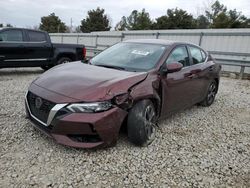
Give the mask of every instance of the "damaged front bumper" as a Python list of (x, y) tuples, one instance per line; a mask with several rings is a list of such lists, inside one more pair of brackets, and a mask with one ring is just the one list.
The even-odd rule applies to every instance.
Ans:
[(124, 120), (127, 115), (127, 111), (115, 106), (107, 111), (96, 113), (74, 113), (66, 111), (63, 104), (59, 105), (58, 110), (52, 110), (56, 107), (51, 108), (46, 122), (41, 120), (34, 114), (29, 102), (28, 103), (27, 96), (25, 102), (27, 116), (31, 121), (35, 127), (50, 137), (56, 140), (59, 144), (80, 148), (92, 148), (99, 147), (110, 146), (115, 144), (118, 138), (120, 128)]

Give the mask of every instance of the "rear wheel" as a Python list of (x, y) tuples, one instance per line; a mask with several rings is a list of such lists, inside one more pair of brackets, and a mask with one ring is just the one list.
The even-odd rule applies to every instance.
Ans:
[(156, 113), (155, 108), (153, 104), (150, 100), (142, 100), (135, 104), (133, 108), (129, 111), (128, 118), (127, 126), (128, 132), (128, 137), (130, 141), (136, 145), (141, 146), (146, 146), (150, 144), (155, 138), (156, 128)]
[(200, 103), (201, 105), (206, 107), (209, 106), (214, 102), (218, 87), (218, 83), (217, 85), (216, 81), (212, 81), (209, 86), (205, 99)]
[(46, 71), (47, 70), (51, 68), (51, 66), (47, 65), (43, 66), (41, 66), (42, 69)]
[(66, 57), (63, 57), (59, 58), (56, 64), (58, 65), (71, 62), (72, 60), (70, 58)]
[[(59, 58), (55, 65), (58, 65), (70, 62), (72, 61), (70, 58), (66, 57), (63, 57)], [(44, 65), (46, 66), (41, 66), (42, 69), (46, 71), (47, 70), (53, 67), (54, 66), (48, 65)]]

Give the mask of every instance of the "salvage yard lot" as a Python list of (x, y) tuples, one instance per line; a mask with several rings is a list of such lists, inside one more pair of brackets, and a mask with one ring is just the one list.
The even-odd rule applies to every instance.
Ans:
[(150, 146), (142, 148), (133, 146), (127, 139), (126, 135), (122, 133), (115, 147), (96, 150), (75, 149), (56, 144), (52, 139), (48, 138), (32, 127), (30, 122), (25, 119), (24, 96), (30, 82), (44, 71), (38, 68), (20, 69), (0, 69), (0, 132), (0, 187), (29, 187), (34, 186), (71, 187), (81, 187), (85, 186), (96, 187), (130, 187), (134, 186), (161, 187), (172, 186), (176, 187), (199, 186), (219, 186), (250, 187), (250, 81), (221, 78), (220, 88), (215, 102), (212, 106), (207, 108), (196, 106), (181, 112), (160, 123), (157, 138)]

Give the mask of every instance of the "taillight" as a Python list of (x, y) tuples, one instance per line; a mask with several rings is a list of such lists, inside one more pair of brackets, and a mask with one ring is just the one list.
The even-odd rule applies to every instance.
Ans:
[(86, 49), (85, 46), (82, 50), (83, 54), (83, 59), (87, 58), (86, 57)]

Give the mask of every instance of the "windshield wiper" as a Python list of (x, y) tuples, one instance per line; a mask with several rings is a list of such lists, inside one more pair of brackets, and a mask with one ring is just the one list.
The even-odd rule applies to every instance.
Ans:
[(99, 64), (94, 64), (97, 66), (108, 68), (110, 68), (120, 70), (127, 70), (123, 67), (113, 65)]

